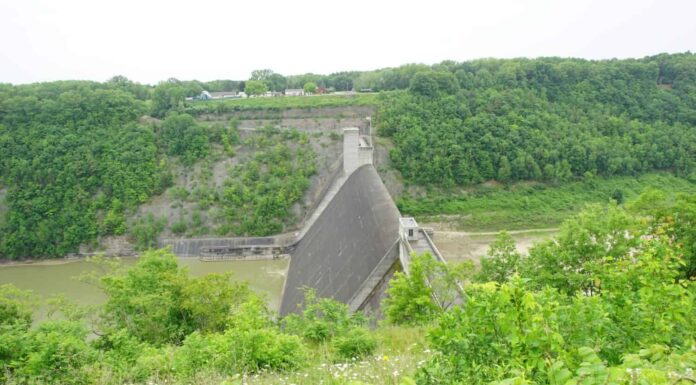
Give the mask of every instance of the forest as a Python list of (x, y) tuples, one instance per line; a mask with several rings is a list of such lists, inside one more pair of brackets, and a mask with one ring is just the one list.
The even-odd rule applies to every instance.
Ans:
[(391, 153), (392, 161), (409, 183), (446, 187), (471, 185), (491, 180), (502, 182), (533, 180), (557, 183), (588, 176), (636, 175), (653, 170), (669, 170), (677, 175), (695, 180), (696, 173), (696, 54), (662, 55), (635, 60), (592, 61), (556, 58), (499, 60), (489, 59), (462, 63), (446, 62), (427, 70), (418, 72), (410, 79), (408, 89), (383, 95), (379, 119), (379, 134), (393, 138), (395, 146)]
[(696, 317), (696, 233), (696, 196), (651, 190), (624, 204), (591, 205), (565, 222), (556, 238), (534, 246), (526, 257), (518, 254), (510, 236), (502, 232), (477, 269), (471, 264), (443, 265), (428, 255), (414, 256), (410, 275), (396, 272), (382, 304), (384, 318), (377, 323), (371, 314), (350, 313), (345, 305), (307, 291), (303, 311), (280, 319), (244, 283), (232, 283), (227, 275), (214, 274), (191, 279), (168, 250), (146, 251), (134, 266), (125, 267), (116, 259), (92, 258), (97, 269), (80, 278), (97, 286), (107, 298), (103, 305), (79, 307), (60, 297), (50, 300), (51, 316), (42, 322), (31, 319), (37, 299), (9, 285), (0, 285), (0, 379), (7, 384), (305, 384), (395, 385), (464, 384), (606, 385), (610, 384), (683, 385), (694, 383)]

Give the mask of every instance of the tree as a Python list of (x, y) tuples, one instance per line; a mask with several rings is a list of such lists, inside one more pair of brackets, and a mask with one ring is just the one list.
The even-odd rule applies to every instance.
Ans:
[(250, 80), (246, 82), (244, 90), (247, 95), (253, 96), (257, 96), (265, 94), (268, 90), (268, 86), (263, 81), (255, 80)]
[(273, 70), (269, 69), (261, 69), (257, 70), (253, 70), (249, 79), (249, 80), (262, 81), (269, 79), (271, 76), (275, 74)]
[(481, 282), (493, 281), (501, 283), (505, 282), (517, 272), (519, 265), (521, 256), (517, 251), (514, 239), (506, 232), (502, 231), (497, 235), (495, 240), (490, 246), (486, 256), (481, 258), (481, 268), (477, 278)]
[(269, 90), (276, 92), (283, 91), (287, 86), (287, 80), (284, 76), (273, 71), (269, 69), (263, 69), (259, 70), (253, 70), (249, 80), (257, 81), (261, 81), (267, 86)]
[(305, 84), (303, 88), (305, 93), (308, 94), (312, 94), (316, 92), (317, 86), (314, 82), (309, 82)]
[(510, 164), (507, 157), (506, 156), (502, 156), (500, 160), (500, 165), (498, 170), (497, 179), (497, 180), (502, 182), (506, 182), (510, 181), (512, 174), (512, 172)]
[(447, 265), (434, 259), (429, 252), (422, 255), (412, 255), (408, 274), (400, 272), (395, 273), (387, 290), (387, 295), (382, 304), (383, 310), (388, 322), (396, 324), (409, 324), (414, 325), (427, 323), (452, 306), (458, 299), (462, 299), (464, 295), (461, 290), (465, 281), (469, 279), (473, 270), (473, 264), (467, 263), (452, 265)]
[(563, 223), (556, 240), (540, 243), (530, 249), (528, 256), (519, 267), (536, 287), (550, 286), (570, 295), (581, 293), (592, 293), (596, 287), (591, 275), (584, 267), (589, 263), (606, 257), (617, 258), (627, 253), (638, 246), (641, 237), (640, 220), (629, 214), (621, 207), (614, 203), (605, 207), (600, 205), (590, 205), (583, 211)]
[(415, 94), (432, 98), (439, 96), (455, 94), (459, 89), (459, 84), (457, 79), (451, 72), (433, 71), (422, 71), (416, 73), (411, 79), (409, 87), (410, 91)]
[(186, 89), (177, 83), (166, 82), (164, 83), (160, 83), (154, 90), (152, 98), (152, 107), (151, 114), (156, 117), (164, 117), (168, 111), (182, 106), (186, 96)]
[(396, 272), (390, 283), (386, 292), (387, 296), (382, 303), (382, 307), (387, 321), (394, 324), (423, 324), (432, 320), (439, 314), (440, 310), (432, 300), (433, 290), (427, 285), (427, 281), (426, 258), (432, 259), (431, 255), (417, 256), (414, 255), (411, 261), (410, 270), (408, 275), (402, 272)]
[(180, 156), (185, 164), (191, 164), (196, 160), (205, 157), (209, 151), (209, 140), (206, 130), (194, 120), (192, 116), (185, 114), (172, 113), (163, 120), (161, 136), (167, 148), (167, 152), (171, 155), (176, 155)]

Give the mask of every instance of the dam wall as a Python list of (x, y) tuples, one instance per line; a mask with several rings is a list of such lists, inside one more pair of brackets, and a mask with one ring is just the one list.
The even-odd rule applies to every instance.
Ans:
[(356, 169), (349, 177), (326, 208), (299, 241), (292, 252), (280, 310), (281, 315), (298, 311), (303, 303), (304, 296), (302, 288), (306, 287), (315, 288), (318, 297), (329, 297), (348, 304), (358, 291), (366, 290), (364, 285), (375, 269), (393, 247), (398, 238), (399, 212), (373, 165), (363, 165)]

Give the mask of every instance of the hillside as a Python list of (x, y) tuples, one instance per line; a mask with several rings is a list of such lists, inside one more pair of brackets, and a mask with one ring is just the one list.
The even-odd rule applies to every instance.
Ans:
[(366, 126), (365, 116), (372, 116), (379, 135), (375, 156), (379, 173), (404, 213), (430, 217), (445, 214), (469, 230), (554, 226), (588, 202), (635, 197), (644, 187), (657, 184), (671, 192), (693, 192), (696, 165), (696, 55), (687, 53), (622, 60), (593, 61), (553, 58), (445, 62), (432, 66), (410, 65), (373, 71), (302, 77), (322, 87), (338, 84), (371, 89), (380, 93), (199, 101), (185, 101), (205, 89), (240, 87), (243, 82), (200, 82), (171, 79), (152, 87), (116, 77), (105, 83), (71, 81), (0, 87), (0, 256), (11, 259), (61, 256), (81, 250), (87, 252), (113, 246), (116, 251), (153, 246), (159, 236), (222, 236), (263, 235), (297, 230), (331, 174), (340, 153), (339, 130), (345, 126)]

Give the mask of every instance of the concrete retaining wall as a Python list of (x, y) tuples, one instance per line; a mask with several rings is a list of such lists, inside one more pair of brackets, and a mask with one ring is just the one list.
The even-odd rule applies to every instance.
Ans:
[(371, 147), (359, 147), (358, 150), (358, 167), (364, 165), (369, 165), (373, 164), (373, 148)]

